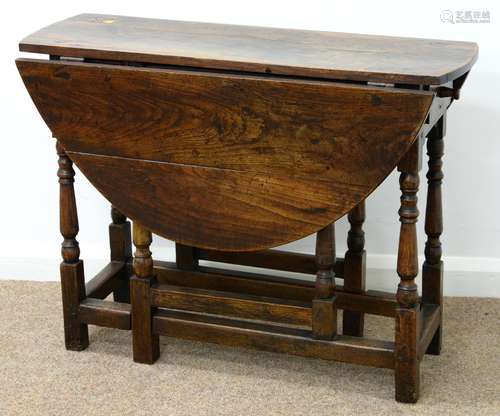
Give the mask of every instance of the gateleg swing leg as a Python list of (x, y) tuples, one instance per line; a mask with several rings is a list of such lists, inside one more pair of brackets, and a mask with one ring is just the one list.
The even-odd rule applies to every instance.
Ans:
[(417, 401), (419, 396), (420, 372), (420, 364), (417, 351), (418, 347), (420, 308), (415, 280), (418, 273), (418, 256), (416, 223), (418, 218), (417, 195), (419, 184), (420, 155), (421, 149), (420, 137), (415, 142), (398, 166), (400, 174), (401, 204), (399, 211), (400, 223), (401, 221), (397, 266), (397, 272), (400, 278), (396, 296), (398, 304), (395, 319), (395, 386), (396, 400), (400, 402), (413, 403)]
[(61, 252), (63, 260), (60, 266), (60, 271), (63, 311), (65, 343), (66, 349), (77, 351), (85, 349), (89, 344), (87, 325), (79, 320), (79, 304), (86, 297), (83, 261), (79, 259), (80, 251), (78, 242), (76, 238), (79, 230), (77, 209), (74, 188), (74, 176), (73, 163), (58, 140), (56, 146), (59, 167), (58, 173), (60, 188), (60, 231), (64, 239), (62, 245)]
[(335, 304), (335, 282), (334, 278), (335, 252), (335, 241), (334, 224), (332, 223), (318, 232), (316, 238), (316, 249), (315, 258), (317, 267), (317, 271), (315, 289), (315, 296), (312, 302), (312, 331), (313, 337), (317, 339), (332, 340), (337, 333), (337, 310)]
[(444, 153), (444, 140), (446, 119), (444, 114), (429, 133), (427, 140), (428, 168), (427, 177), (428, 185), (425, 224), (425, 231), (427, 235), (427, 239), (425, 247), (425, 259), (422, 271), (422, 303), (427, 304), (440, 305), (440, 324), (429, 345), (426, 351), (426, 354), (439, 355), (441, 350), (442, 336), (443, 290), (443, 271), (442, 250), (440, 238), (443, 230), (442, 199), (441, 187), (443, 178), (442, 165), (442, 157)]
[[(348, 213), (348, 220), (350, 224), (347, 241), (348, 249), (344, 258), (344, 291), (350, 293), (355, 293), (359, 294), (364, 293), (365, 289), (366, 273), (366, 252), (364, 248), (365, 241), (364, 232), (362, 228), (366, 217), (365, 212), (365, 201), (361, 202)], [(348, 335), (362, 337), (364, 329), (364, 313), (359, 311), (352, 311), (347, 309), (343, 311), (343, 334)]]

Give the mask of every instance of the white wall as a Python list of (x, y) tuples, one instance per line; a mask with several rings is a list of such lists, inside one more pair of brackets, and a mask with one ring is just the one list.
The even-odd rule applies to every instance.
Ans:
[[(445, 229), (443, 241), (447, 274), (445, 290), (447, 294), (490, 296), (500, 296), (500, 170), (498, 166), (500, 143), (497, 123), (500, 119), (499, 23), (500, 9), (495, 1), (474, 2), (450, 1), (404, 2), (316, 1), (299, 2), (287, 1), (203, 1), (185, 0), (181, 2), (137, 1), (102, 1), (88, 0), (84, 2), (50, 1), (9, 2), (2, 10), (0, 67), (2, 84), (0, 106), (2, 140), (0, 226), (0, 278), (56, 279), (59, 247), (56, 165), (54, 142), (32, 103), (16, 71), (13, 59), (22, 55), (17, 50), (17, 44), (24, 36), (45, 25), (82, 12), (92, 12), (187, 20), (351, 32), (474, 41), (480, 45), (480, 57), (462, 92), (463, 99), (453, 105), (450, 112), (446, 145), (444, 203)], [(399, 201), (397, 178), (393, 173), (368, 201), (366, 231), (369, 267), (380, 269), (369, 285), (393, 289), (397, 281), (394, 271), (388, 269), (395, 264), (398, 230), (397, 212)], [(109, 222), (108, 204), (79, 173), (76, 186), (81, 230), (79, 239), (88, 272), (94, 271), (107, 257), (107, 226)], [(460, 10), (489, 10), (491, 17), (490, 24), (451, 24), (441, 22), (440, 14), (443, 9)], [(156, 239), (154, 249), (155, 257), (172, 257), (171, 244)], [(343, 219), (337, 229), (339, 255), (345, 250), (346, 225)], [(310, 253), (313, 249), (313, 238), (308, 238), (291, 245), (295, 249)], [(423, 221), (419, 221), (420, 247), (424, 247)], [(425, 211), (425, 193), (421, 191), (420, 210)]]

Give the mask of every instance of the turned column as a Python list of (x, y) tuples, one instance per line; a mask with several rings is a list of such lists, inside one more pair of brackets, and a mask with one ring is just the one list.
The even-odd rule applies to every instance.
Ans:
[(133, 261), (133, 270), (134, 274), (130, 281), (133, 343), (133, 358), (135, 362), (151, 364), (159, 357), (159, 337), (152, 332), (152, 312), (150, 290), (154, 278), (153, 273), (153, 262), (150, 247), (152, 240), (152, 233), (134, 220), (133, 225), (133, 242), (136, 248)]
[(422, 303), (435, 304), (441, 306), (441, 323), (432, 340), (427, 349), (426, 353), (436, 355), (440, 354), (441, 349), (442, 329), (443, 285), (443, 263), (441, 259), (442, 251), (440, 237), (443, 230), (442, 203), (441, 187), (443, 178), (442, 165), (442, 157), (444, 153), (444, 144), (445, 128), (446, 120), (444, 114), (429, 133), (427, 143), (428, 165), (427, 179), (428, 183), (426, 212), (425, 221), (425, 231), (427, 236), (427, 240), (425, 246), (425, 259), (422, 270)]
[(418, 273), (418, 260), (416, 224), (419, 213), (417, 206), (417, 193), (419, 185), (419, 172), (421, 161), (421, 142), (419, 137), (397, 167), (400, 173), (401, 205), (399, 211), (400, 223), (401, 221), (397, 266), (397, 272), (400, 278), (396, 297), (398, 304), (396, 311), (395, 324), (396, 329), (395, 338), (395, 378), (396, 400), (402, 402), (416, 402), (418, 398), (420, 377), (419, 362), (417, 355), (419, 309), (417, 287), (415, 280)]
[[(125, 215), (119, 211), (116, 207), (112, 206), (111, 213), (112, 222), (109, 226), (109, 231), (110, 253), (111, 261), (117, 261), (129, 263), (132, 258), (131, 235), (131, 226)], [(113, 293), (114, 300), (117, 302), (123, 302), (130, 303), (130, 292), (129, 277), (131, 274), (131, 267), (127, 265), (125, 267), (118, 277), (118, 281)]]
[[(364, 249), (365, 240), (364, 236), (363, 225), (366, 216), (365, 211), (365, 200), (348, 212), (348, 220), (350, 224), (347, 241), (348, 249), (345, 255), (344, 262), (344, 292), (361, 294), (365, 291), (366, 269), (366, 252)], [(353, 336), (363, 336), (364, 324), (364, 313), (357, 311), (343, 310), (343, 334)]]
[(60, 186), (60, 231), (64, 239), (62, 244), (61, 251), (63, 261), (60, 265), (60, 272), (64, 323), (65, 343), (67, 350), (84, 350), (88, 345), (88, 326), (80, 322), (78, 310), (80, 302), (86, 297), (83, 261), (79, 259), (80, 252), (79, 245), (76, 239), (79, 229), (76, 202), (73, 183), (75, 174), (72, 163), (61, 144), (57, 141), (56, 150), (59, 157), (58, 162), (59, 168), (57, 173)]
[(316, 251), (315, 255), (317, 268), (317, 274), (315, 288), (315, 297), (312, 303), (312, 333), (314, 338), (328, 340), (333, 339), (337, 332), (337, 312), (335, 306), (335, 298), (334, 294), (335, 290), (334, 272), (335, 258), (335, 241), (334, 224), (330, 224), (318, 232), (316, 238)]

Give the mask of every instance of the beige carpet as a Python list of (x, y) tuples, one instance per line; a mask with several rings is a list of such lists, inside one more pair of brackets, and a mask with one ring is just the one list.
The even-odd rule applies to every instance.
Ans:
[[(0, 281), (0, 415), (286, 415), (376, 415), (429, 414), (450, 415), (500, 415), (500, 299), (446, 298), (444, 352), (440, 357), (426, 356), (421, 366), (422, 378), (421, 399), (417, 405), (404, 405), (393, 401), (393, 371), (318, 360), (162, 338), (162, 355), (154, 366), (134, 364), (131, 358), (131, 340), (129, 332), (95, 327), (90, 328), (90, 347), (84, 352), (67, 352), (63, 345), (61, 308), (58, 283), (45, 283)], [(392, 338), (392, 320), (385, 318), (370, 317), (367, 323), (370, 336), (376, 333), (387, 339)]]

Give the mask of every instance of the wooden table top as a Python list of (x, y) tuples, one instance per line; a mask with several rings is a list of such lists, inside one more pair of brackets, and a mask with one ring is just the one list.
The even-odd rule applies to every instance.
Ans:
[(66, 56), (108, 60), (131, 61), (152, 64), (189, 66), (194, 67), (331, 79), (424, 85), (441, 85), (457, 78), (470, 70), (477, 58), (478, 48), (475, 43), (450, 41), (297, 30), (201, 23), (92, 14), (81, 14), (46, 27), (25, 38), (19, 45), (21, 51)]

